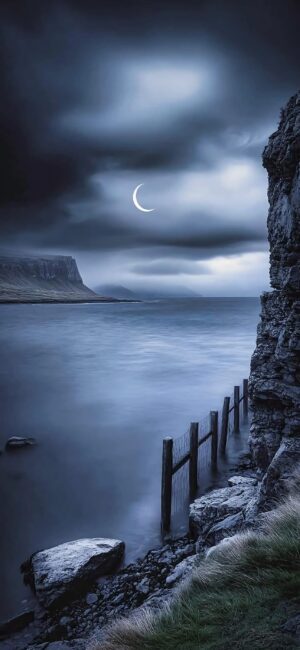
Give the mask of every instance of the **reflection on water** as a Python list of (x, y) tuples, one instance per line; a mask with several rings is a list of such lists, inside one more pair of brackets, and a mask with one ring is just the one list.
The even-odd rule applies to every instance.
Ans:
[(1, 305), (0, 356), (1, 418), (0, 435), (1, 449), (9, 435), (26, 435), (37, 437), (38, 447), (0, 456), (0, 513), (6, 535), (1, 538), (0, 575), (5, 601), (1, 605), (0, 617), (15, 613), (25, 592), (19, 573), (19, 564), (35, 550), (82, 536), (110, 536), (125, 539), (128, 559), (132, 559), (159, 541), (159, 529), (161, 442), (165, 435), (177, 436), (186, 430), (189, 422), (199, 420), (211, 409), (219, 407), (223, 398), (241, 378), (248, 375), (250, 355), (254, 347), (259, 307), (258, 299), (191, 299), (143, 303), (67, 305)]

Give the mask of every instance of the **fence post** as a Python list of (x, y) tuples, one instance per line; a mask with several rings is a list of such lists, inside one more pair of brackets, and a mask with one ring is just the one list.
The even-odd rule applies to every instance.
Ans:
[(190, 426), (190, 449), (189, 472), (189, 488), (190, 498), (193, 498), (197, 490), (197, 483), (198, 463), (199, 431), (199, 427), (197, 422), (192, 422)]
[(234, 386), (234, 432), (239, 434), (240, 428), (239, 405), (240, 401), (240, 387), (238, 386)]
[(218, 440), (218, 412), (216, 411), (211, 411), (210, 414), (211, 434), (212, 432), (211, 439), (211, 463), (213, 468), (216, 469), (217, 465)]
[(245, 419), (247, 418), (248, 414), (248, 379), (244, 379), (243, 382), (243, 415)]
[(162, 469), (161, 501), (161, 522), (162, 532), (169, 532), (171, 524), (171, 515), (172, 493), (172, 480), (173, 458), (173, 438), (168, 437), (163, 440)]
[(224, 399), (222, 413), (221, 427), (220, 446), (220, 450), (221, 454), (225, 454), (227, 441), (228, 429), (229, 417), (230, 401), (230, 397), (226, 396)]

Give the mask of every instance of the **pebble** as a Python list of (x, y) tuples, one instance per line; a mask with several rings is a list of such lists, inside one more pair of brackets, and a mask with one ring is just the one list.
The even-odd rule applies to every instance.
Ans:
[(98, 595), (94, 593), (88, 593), (86, 597), (86, 601), (87, 605), (91, 605), (90, 606), (96, 603), (97, 603), (98, 599)]
[(144, 578), (137, 586), (137, 591), (138, 591), (143, 594), (146, 595), (149, 593), (150, 589), (149, 580), (146, 579), (148, 578)]
[(72, 618), (69, 616), (62, 616), (59, 622), (63, 627), (66, 627), (72, 623)]
[(112, 604), (117, 605), (121, 603), (124, 599), (124, 594), (122, 593), (120, 593), (117, 597), (113, 599)]

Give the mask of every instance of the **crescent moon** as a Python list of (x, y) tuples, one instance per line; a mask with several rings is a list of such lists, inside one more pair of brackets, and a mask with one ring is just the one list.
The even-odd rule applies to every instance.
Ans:
[(135, 189), (133, 193), (133, 202), (136, 208), (141, 211), (144, 212), (150, 212), (154, 211), (154, 208), (150, 209), (147, 209), (141, 206), (137, 198), (137, 193), (140, 187), (141, 187), (145, 184), (144, 183), (140, 183)]

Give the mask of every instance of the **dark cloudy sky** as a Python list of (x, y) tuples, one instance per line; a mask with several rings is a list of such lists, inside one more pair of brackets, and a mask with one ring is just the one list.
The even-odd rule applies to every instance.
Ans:
[[(9, 251), (52, 252), (76, 255), (85, 281), (94, 286), (98, 283), (121, 283), (132, 288), (189, 287), (207, 295), (255, 295), (268, 286), (268, 256), (266, 239), (267, 179), (261, 164), (261, 152), (270, 133), (276, 128), (280, 108), (299, 87), (300, 39), (300, 4), (298, 0), (196, 0), (150, 1), (28, 0), (9, 0), (2, 2), (1, 15), (1, 213), (1, 249)], [(143, 182), (139, 197), (146, 207), (156, 208), (151, 214), (137, 211), (132, 202), (133, 188)]]

